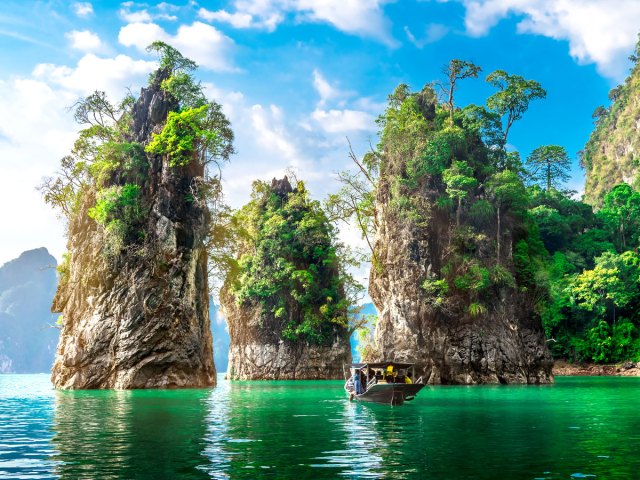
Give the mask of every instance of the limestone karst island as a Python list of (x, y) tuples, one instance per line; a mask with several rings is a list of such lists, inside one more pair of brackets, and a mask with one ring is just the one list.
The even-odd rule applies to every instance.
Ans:
[(640, 384), (640, 2), (585, 0), (516, 2), (489, 0), (336, 2), (328, 1), (112, 2), (8, 2), (0, 5), (0, 192), (4, 226), (0, 246), (0, 478), (121, 479), (255, 479), (260, 478), (635, 479), (640, 471), (637, 410)]

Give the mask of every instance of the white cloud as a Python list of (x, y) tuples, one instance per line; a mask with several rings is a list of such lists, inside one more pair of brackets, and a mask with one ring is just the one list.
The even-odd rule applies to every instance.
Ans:
[(198, 13), (199, 17), (207, 21), (217, 21), (229, 24), (236, 28), (245, 28), (254, 27), (253, 16), (249, 14), (240, 12), (230, 13), (224, 10), (211, 11), (201, 8)]
[[(4, 81), (0, 80), (0, 109), (3, 113), (0, 128), (7, 140), (0, 143), (0, 204), (5, 205), (2, 215), (6, 226), (0, 238), (0, 264), (18, 256), (24, 250), (44, 246), (59, 259), (65, 248), (62, 225), (53, 212), (44, 202), (35, 188), (41, 181), (42, 176), (53, 172), (58, 160), (69, 150), (76, 129), (71, 116), (66, 109), (73, 101), (73, 96), (53, 89), (43, 82), (22, 78), (15, 78)], [(11, 209), (10, 205), (20, 205)]]
[(80, 127), (73, 120), (73, 114), (69, 109), (81, 95), (86, 95), (96, 89), (105, 90), (114, 101), (123, 97), (127, 87), (137, 88), (146, 81), (146, 75), (155, 66), (154, 62), (135, 60), (123, 55), (112, 58), (100, 58), (93, 54), (86, 54), (74, 67), (46, 64), (36, 66), (31, 76), (0, 79), (0, 109), (3, 113), (0, 123), (0, 172), (0, 205), (14, 205), (18, 202), (21, 208), (6, 208), (3, 212), (3, 221), (12, 228), (6, 228), (0, 236), (0, 264), (18, 256), (23, 250), (44, 246), (59, 260), (65, 249), (64, 226), (62, 221), (56, 218), (55, 213), (43, 200), (35, 188), (41, 181), (43, 176), (51, 176), (58, 168), (60, 158), (69, 152)]
[(376, 39), (392, 46), (396, 43), (390, 36), (388, 32), (388, 25), (381, 8), (383, 1), (379, 0), (297, 0), (298, 10), (308, 18), (315, 21), (327, 22), (344, 32)]
[(152, 43), (158, 40), (170, 43), (171, 36), (161, 27), (159, 25), (152, 23), (132, 23), (121, 28), (118, 35), (118, 40), (122, 45), (136, 48), (142, 52)]
[(323, 105), (328, 101), (336, 99), (346, 95), (345, 93), (334, 87), (326, 80), (320, 72), (317, 69), (313, 71), (313, 85), (316, 90), (320, 96), (319, 106)]
[(118, 13), (121, 19), (128, 23), (150, 22), (154, 20), (160, 20), (175, 21), (179, 18), (175, 15), (167, 12), (171, 11), (175, 11), (179, 9), (179, 7), (168, 4), (165, 2), (159, 4), (154, 8), (159, 11), (154, 13), (146, 9), (135, 11), (130, 10), (135, 4), (132, 2), (126, 2), (120, 5), (124, 8), (120, 9)]
[[(299, 178), (305, 181), (314, 198), (323, 198), (327, 193), (335, 191), (340, 187), (332, 174), (343, 169), (349, 164), (346, 132), (356, 148), (365, 149), (372, 131), (366, 130), (340, 131), (318, 128), (311, 112), (300, 115), (285, 110), (280, 106), (250, 102), (241, 92), (221, 90), (210, 84), (205, 84), (207, 95), (221, 103), (234, 131), (237, 153), (223, 169), (223, 184), (225, 196), (234, 208), (240, 207), (248, 201), (252, 182), (257, 179), (269, 181), (274, 177), (281, 178), (290, 167), (299, 173)], [(342, 121), (340, 115), (326, 113)], [(351, 120), (347, 114), (347, 121)]]
[(156, 66), (155, 62), (140, 60), (135, 60), (125, 55), (118, 55), (113, 58), (103, 58), (90, 53), (82, 57), (75, 68), (50, 64), (38, 64), (33, 71), (34, 78), (62, 87), (66, 90), (81, 95), (87, 95), (96, 90), (103, 90), (112, 98), (121, 98), (126, 87), (131, 86), (131, 82), (141, 84), (146, 77)]
[(484, 35), (503, 18), (512, 14), (522, 16), (517, 28), (520, 33), (531, 33), (568, 41), (571, 56), (581, 63), (595, 63), (601, 73), (615, 80), (624, 78), (628, 64), (626, 60), (637, 40), (640, 14), (640, 2), (636, 0), (619, 0), (615, 2), (599, 0), (461, 0), (466, 8), (465, 22), (468, 33), (477, 36)]
[(421, 38), (417, 38), (410, 30), (408, 26), (403, 27), (405, 32), (410, 42), (420, 49), (422, 49), (425, 45), (436, 42), (444, 37), (449, 31), (449, 27), (441, 24), (434, 24), (436, 23), (427, 25), (424, 35)]
[(161, 2), (155, 7), (158, 9), (162, 11), (172, 11), (174, 12), (179, 10), (180, 8), (179, 6), (165, 2)]
[(382, 6), (390, 0), (262, 0), (258, 1), (248, 0), (235, 0), (233, 4), (235, 8), (234, 13), (223, 10), (211, 11), (201, 8), (199, 12), (199, 17), (209, 21), (217, 21), (229, 23), (236, 28), (263, 28), (271, 32), (290, 15), (294, 15), (298, 22), (328, 23), (343, 32), (373, 39), (380, 41), (390, 46), (395, 46), (396, 42), (389, 33), (389, 23), (384, 15)]
[(260, 145), (266, 149), (277, 152), (292, 165), (298, 164), (300, 156), (293, 142), (288, 138), (287, 131), (284, 125), (282, 110), (278, 107), (271, 104), (268, 110), (259, 105), (253, 105), (251, 109), (251, 114), (252, 124), (257, 138)]
[(65, 37), (70, 40), (71, 46), (73, 48), (85, 52), (93, 52), (101, 50), (103, 48), (103, 44), (98, 35), (90, 31), (86, 30), (80, 31), (74, 30), (65, 34)]
[(123, 7), (119, 12), (120, 17), (125, 21), (129, 23), (144, 22), (151, 22), (152, 18), (151, 14), (145, 9), (139, 11), (133, 12)]
[(317, 109), (312, 113), (312, 117), (325, 132), (334, 133), (361, 131), (376, 131), (375, 119), (374, 116), (366, 112), (347, 109), (339, 110), (335, 109), (327, 110)]
[(92, 4), (89, 2), (74, 2), (71, 7), (76, 16), (83, 18), (91, 16), (94, 12)]
[(184, 55), (192, 59), (203, 67), (216, 71), (237, 71), (228, 57), (229, 52), (234, 48), (234, 42), (214, 27), (201, 22), (194, 22), (193, 24), (180, 26), (176, 34), (171, 35), (158, 25), (151, 23), (132, 23), (121, 28), (117, 39), (122, 45), (136, 48), (140, 51), (145, 51), (146, 47), (154, 41), (160, 40), (170, 44), (181, 51)]
[[(371, 131), (375, 130), (374, 116), (366, 111), (343, 108), (349, 98), (354, 96), (353, 92), (344, 91), (332, 86), (330, 82), (316, 69), (313, 72), (313, 85), (320, 97), (315, 110), (311, 113), (310, 117), (325, 133), (345, 133), (359, 131)], [(370, 105), (368, 100), (364, 99), (357, 99), (355, 103), (367, 110)], [(312, 131), (313, 127), (308, 122), (302, 122), (301, 126), (308, 131)], [(336, 108), (326, 109), (326, 105), (333, 103), (342, 108)]]

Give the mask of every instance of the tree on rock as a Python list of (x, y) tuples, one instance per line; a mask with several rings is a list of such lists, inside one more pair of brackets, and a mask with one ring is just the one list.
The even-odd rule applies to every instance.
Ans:
[(526, 164), (529, 174), (533, 181), (549, 191), (553, 188), (559, 189), (570, 177), (569, 173), (571, 166), (571, 161), (564, 147), (556, 145), (540, 146), (532, 152), (527, 159)]
[(487, 99), (487, 105), (489, 109), (496, 112), (502, 117), (506, 115), (506, 122), (504, 134), (503, 144), (506, 144), (509, 132), (514, 122), (522, 118), (532, 100), (546, 98), (546, 92), (538, 82), (533, 80), (528, 80), (518, 75), (513, 75), (509, 74), (503, 70), (496, 70), (489, 75), (486, 80), (499, 90)]

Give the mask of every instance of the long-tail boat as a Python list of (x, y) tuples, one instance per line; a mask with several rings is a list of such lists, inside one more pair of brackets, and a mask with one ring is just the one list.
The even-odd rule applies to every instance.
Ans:
[(390, 361), (385, 362), (365, 363), (355, 363), (343, 366), (346, 381), (344, 388), (351, 401), (355, 400), (393, 405), (401, 405), (406, 401), (413, 400), (417, 394), (425, 385), (422, 377), (415, 379), (415, 373), (414, 364)]

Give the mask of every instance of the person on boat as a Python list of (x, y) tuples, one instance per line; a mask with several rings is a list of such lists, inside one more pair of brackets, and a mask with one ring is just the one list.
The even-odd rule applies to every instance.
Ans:
[(363, 393), (363, 391), (361, 379), (361, 374), (362, 373), (355, 369), (352, 377), (355, 393), (359, 395), (359, 394)]
[(393, 365), (388, 365), (386, 371), (385, 379), (387, 383), (394, 383), (395, 379), (396, 372), (395, 371)]

